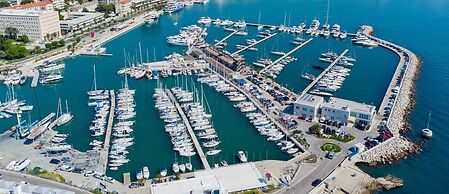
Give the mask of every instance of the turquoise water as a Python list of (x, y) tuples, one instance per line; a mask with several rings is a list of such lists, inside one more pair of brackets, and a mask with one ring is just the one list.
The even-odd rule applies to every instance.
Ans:
[[(375, 27), (375, 35), (379, 37), (407, 47), (420, 56), (424, 61), (417, 83), (416, 106), (410, 117), (413, 130), (405, 135), (419, 142), (419, 130), (426, 125), (428, 111), (432, 111), (431, 127), (434, 133), (434, 138), (423, 146), (423, 153), (398, 162), (394, 164), (377, 168), (367, 168), (368, 172), (376, 176), (391, 174), (404, 178), (405, 187), (391, 191), (391, 193), (433, 193), (446, 190), (445, 185), (449, 180), (445, 173), (449, 172), (448, 161), (449, 147), (446, 140), (449, 136), (445, 129), (449, 124), (448, 118), (449, 73), (447, 50), (448, 41), (444, 36), (449, 27), (446, 22), (449, 18), (449, 2), (444, 0), (422, 1), (417, 0), (377, 1), (358, 1), (343, 0), (330, 2), (329, 23), (339, 22), (343, 30), (354, 31), (362, 24), (368, 24)], [(16, 90), (19, 97), (40, 108), (32, 111), (32, 117), (43, 116), (56, 109), (57, 97), (68, 98), (70, 107), (75, 116), (71, 124), (63, 129), (73, 135), (68, 141), (80, 150), (86, 150), (89, 141), (87, 126), (94, 113), (88, 106), (85, 91), (92, 88), (92, 64), (97, 64), (98, 86), (110, 89), (119, 88), (123, 80), (114, 73), (123, 63), (123, 47), (134, 54), (138, 42), (142, 42), (143, 53), (148, 47), (151, 61), (153, 47), (155, 47), (157, 59), (180, 49), (167, 46), (164, 36), (176, 34), (180, 27), (192, 24), (201, 16), (205, 16), (235, 19), (244, 19), (249, 22), (257, 22), (260, 10), (262, 23), (277, 24), (285, 23), (298, 24), (304, 20), (305, 15), (309, 23), (314, 17), (324, 22), (327, 0), (288, 0), (216, 1), (212, 0), (204, 6), (196, 5), (173, 15), (162, 17), (160, 23), (150, 28), (142, 26), (106, 44), (109, 53), (114, 53), (113, 57), (92, 58), (88, 57), (80, 57), (66, 60), (65, 81), (55, 86), (47, 86), (31, 89), (27, 86)], [(317, 59), (320, 53), (330, 48), (340, 52), (349, 47), (352, 53), (358, 60), (337, 96), (371, 104), (378, 105), (390, 79), (398, 60), (395, 55), (381, 48), (367, 49), (352, 47), (349, 43), (319, 38), (315, 37), (313, 41), (295, 54), (299, 58), (297, 62), (287, 65), (283, 73), (278, 77), (278, 81), (292, 87), (298, 92), (307, 85), (299, 76), (307, 64), (312, 65), (319, 63)], [(140, 157), (122, 170), (133, 171), (142, 165), (148, 165), (153, 175), (162, 166), (169, 168), (175, 157), (171, 149), (168, 137), (162, 130), (162, 124), (153, 107), (154, 100), (150, 97), (156, 82), (143, 81), (130, 81), (131, 88), (136, 88), (137, 118), (135, 134), (136, 142), (130, 155)], [(273, 145), (265, 143), (262, 137), (250, 134), (255, 132), (240, 114), (229, 103), (223, 103), (221, 95), (205, 88), (214, 116), (214, 122), (223, 143), (221, 156), (230, 160), (236, 150), (245, 149), (253, 153), (255, 159), (264, 158), (268, 149), (268, 158), (277, 159), (287, 159), (284, 155), (275, 149)], [(278, 35), (277, 37), (260, 45), (259, 50), (271, 50), (276, 43), (281, 50), (294, 48), (287, 43), (290, 35)], [(209, 40), (218, 39), (229, 33), (218, 29), (209, 29)], [(264, 53), (244, 52), (250, 62)], [(2, 128), (6, 128), (15, 123), (14, 119), (0, 121)], [(242, 43), (245, 38), (235, 36), (229, 40), (230, 44)], [(200, 167), (197, 159), (192, 158), (196, 168)], [(7, 90), (1, 85), (0, 94), (4, 94)], [(173, 22), (178, 22), (178, 26), (173, 26)], [(118, 171), (115, 176), (120, 176)]]

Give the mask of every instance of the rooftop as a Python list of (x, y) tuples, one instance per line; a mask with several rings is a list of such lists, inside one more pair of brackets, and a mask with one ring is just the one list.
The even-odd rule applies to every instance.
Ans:
[(221, 187), (221, 191), (228, 192), (233, 192), (251, 189), (256, 188), (264, 187), (267, 185), (265, 182), (263, 177), (255, 167), (254, 163), (246, 163), (242, 164), (231, 165), (226, 167), (215, 168), (208, 170), (198, 171), (194, 172), (195, 177), (206, 177), (212, 175), (216, 177)]
[(319, 104), (322, 103), (323, 103), (324, 99), (323, 97), (315, 95), (307, 94), (305, 94), (303, 95), (294, 102), (300, 104), (314, 107)]
[(15, 10), (28, 9), (33, 7), (37, 7), (44, 6), (52, 4), (53, 3), (49, 0), (45, 0), (43, 1), (39, 1), (35, 2), (22, 5), (13, 5), (5, 8), (8, 9), (17, 9)]
[(55, 13), (57, 12), (53, 11), (33, 11), (29, 10), (11, 9), (0, 9), (0, 15), (5, 16), (30, 16), (30, 17), (34, 16), (38, 16), (46, 14)]
[(153, 184), (151, 187), (151, 194), (170, 194), (174, 193), (181, 194), (197, 194), (195, 193), (203, 194), (203, 191), (214, 190), (219, 190), (220, 186), (217, 179), (214, 175), (209, 175), (211, 176), (206, 176), (187, 179), (176, 181), (168, 182), (157, 184)]
[(14, 187), (20, 187), (21, 191), (25, 194), (30, 193), (43, 193), (62, 194), (75, 194), (75, 192), (55, 188), (51, 187), (46, 187), (34, 185), (19, 183), (9, 181), (1, 180), (0, 181), (0, 193), (4, 193), (5, 192), (9, 193), (9, 191), (14, 191)]
[(71, 12), (67, 14), (69, 19), (61, 21), (61, 23), (66, 24), (77, 24), (85, 22), (93, 19), (105, 15), (102, 13), (96, 13), (78, 12)]
[(359, 103), (354, 101), (347, 100), (334, 97), (331, 97), (328, 102), (324, 103), (323, 106), (324, 107), (328, 107), (343, 110), (349, 110), (353, 112), (356, 112), (370, 114), (374, 112), (376, 107), (372, 105), (368, 105), (363, 103)]

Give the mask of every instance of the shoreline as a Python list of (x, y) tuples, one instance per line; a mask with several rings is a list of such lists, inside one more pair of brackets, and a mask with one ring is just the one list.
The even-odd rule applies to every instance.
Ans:
[[(388, 176), (375, 178), (362, 170), (356, 165), (361, 164), (365, 164), (369, 166), (377, 166), (386, 164), (390, 164), (395, 161), (401, 160), (411, 154), (418, 154), (421, 150), (420, 146), (409, 139), (400, 133), (407, 130), (411, 127), (408, 119), (412, 110), (414, 109), (415, 103), (416, 80), (418, 79), (419, 71), (422, 64), (422, 60), (417, 55), (405, 48), (375, 37), (371, 35), (375, 30), (370, 26), (364, 26), (363, 34), (379, 43), (379, 46), (383, 47), (397, 54), (400, 58), (397, 69), (398, 70), (408, 62), (393, 108), (386, 125), (387, 129), (393, 133), (393, 137), (351, 158), (347, 158), (331, 173), (322, 180), (324, 181), (308, 193), (321, 193), (326, 191), (329, 187), (341, 189), (350, 187), (352, 190), (346, 192), (355, 193), (373, 193), (380, 190), (389, 190), (403, 185), (402, 181), (395, 177)], [(351, 184), (338, 181), (340, 180), (350, 180)], [(396, 71), (392, 79), (393, 83), (396, 79)], [(404, 52), (408, 56), (408, 60), (405, 60)], [(359, 174), (364, 178), (355, 178)], [(402, 49), (400, 53), (396, 48)], [(389, 87), (385, 93), (388, 94)]]
[[(101, 46), (125, 34), (130, 31), (135, 29), (143, 25), (144, 25), (145, 16), (146, 17), (152, 13), (158, 13), (158, 11), (153, 11), (146, 13), (144, 13), (134, 18), (126, 20), (113, 26), (103, 29), (105, 32), (99, 36), (99, 38), (93, 41), (88, 38), (84, 39), (85, 42), (80, 43), (79, 48), (74, 52), (75, 56), (79, 55), (84, 48), (91, 46)], [(37, 66), (44, 61), (49, 61), (47, 60), (56, 61), (60, 61), (72, 56), (71, 55), (71, 52), (66, 50), (65, 47), (61, 50), (55, 50), (55, 53), (46, 53), (41, 56), (35, 56), (34, 58), (23, 61), (18, 63), (19, 67), (17, 69), (25, 75), (29, 77), (33, 77), (33, 69)], [(118, 31), (110, 31), (110, 29), (124, 24), (128, 24), (128, 26)], [(4, 80), (4, 76), (0, 75), (0, 81)]]

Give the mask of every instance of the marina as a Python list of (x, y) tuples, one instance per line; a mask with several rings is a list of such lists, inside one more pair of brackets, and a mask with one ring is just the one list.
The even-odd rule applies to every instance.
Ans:
[[(304, 25), (291, 25), (286, 12), (283, 25), (261, 24), (259, 12), (259, 23), (250, 23), (231, 15), (227, 18), (220, 12), (206, 17), (195, 14), (183, 16), (190, 19), (177, 20), (180, 13), (187, 14), (189, 9), (201, 9), (184, 4), (182, 12), (178, 3), (172, 3), (165, 10), (166, 16), (162, 16), (157, 22), (141, 26), (101, 46), (107, 49), (109, 54), (90, 54), (64, 59), (64, 72), (55, 71), (48, 67), (37, 68), (33, 73), (31, 87), (17, 85), (19, 98), (26, 97), (26, 101), (35, 107), (28, 117), (49, 121), (29, 138), (45, 136), (44, 149), (48, 151), (73, 151), (91, 154), (92, 161), (98, 159), (97, 166), (83, 168), (95, 182), (105, 182), (113, 188), (127, 187), (138, 180), (144, 180), (147, 190), (159, 180), (169, 183), (179, 172), (182, 181), (196, 173), (254, 162), (258, 165), (273, 160), (285, 163), (299, 169), (299, 173), (290, 180), (284, 177), (280, 178), (279, 184), (291, 182), (291, 186), (302, 177), (308, 181), (304, 189), (310, 189), (309, 177), (326, 178), (321, 172), (309, 174), (294, 164), (310, 154), (315, 152), (324, 162), (319, 160), (315, 168), (328, 169), (336, 167), (340, 161), (348, 161), (346, 153), (349, 147), (357, 143), (374, 146), (350, 159), (362, 162), (386, 162), (384, 157), (395, 158), (395, 149), (405, 151), (415, 146), (398, 133), (404, 128), (405, 109), (413, 99), (410, 90), (413, 85), (414, 73), (419, 62), (418, 57), (408, 49), (375, 37), (371, 26), (362, 26), (358, 32), (352, 33), (344, 29), (346, 23), (331, 25), (326, 21), (323, 28)], [(341, 143), (344, 152), (335, 154), (335, 159), (329, 159), (318, 143), (326, 141), (340, 144), (335, 140), (313, 137), (307, 130), (314, 121), (310, 122), (288, 112), (289, 105), (308, 93), (324, 97), (325, 102), (331, 97), (345, 98), (378, 107), (371, 126), (364, 131), (347, 126), (339, 127), (322, 124), (327, 131), (326, 126), (354, 135), (356, 139), (346, 143)], [(54, 110), (56, 98), (70, 99), (70, 111), (64, 111), (75, 115), (68, 121), (58, 126), (61, 110), (54, 120), (41, 117)], [(190, 40), (184, 36), (172, 35), (179, 30), (198, 22), (209, 28), (200, 31)], [(80, 77), (98, 66), (101, 86), (112, 90), (97, 90), (94, 75), (95, 90), (91, 89), (91, 78)], [(160, 91), (164, 92), (174, 107), (168, 113), (158, 108), (161, 99), (151, 100)], [(397, 60), (385, 51), (399, 56), (398, 67), (383, 66), (384, 62)], [(1, 119), (2, 126), (14, 126), (16, 114), (10, 114), (11, 119)], [(88, 107), (84, 96), (86, 91), (105, 91), (99, 95), (89, 95)], [(268, 171), (275, 176), (280, 176), (271, 168), (257, 167), (264, 176)], [(31, 161), (31, 167), (44, 162), (47, 168), (56, 168), (48, 164), (47, 158), (42, 161)], [(144, 63), (140, 42), (148, 52)], [(130, 52), (125, 54), (125, 67), (121, 64), (124, 47)], [(180, 80), (191, 88), (178, 90)], [(150, 63), (148, 51), (154, 49), (154, 60)], [(64, 176), (74, 178), (77, 174), (63, 171)], [(176, 42), (167, 42), (169, 36), (177, 36)], [(206, 103), (194, 104), (204, 95)], [(357, 66), (345, 59), (350, 58), (357, 59)], [(271, 17), (266, 23), (280, 23)], [(128, 81), (121, 78), (132, 78), (129, 83), (133, 89), (128, 89)], [(335, 53), (334, 57), (322, 57), (327, 53)], [(356, 88), (371, 88), (365, 93)], [(292, 121), (298, 122), (296, 126), (290, 127)], [(216, 9), (216, 4), (211, 2), (209, 6)], [(155, 32), (163, 38), (154, 38)], [(97, 55), (110, 55), (100, 59)], [(54, 130), (61, 134), (54, 137)], [(307, 146), (297, 135), (306, 140)], [(133, 51), (138, 42), (140, 48)], [(372, 71), (386, 72), (381, 75)], [(250, 22), (254, 17), (244, 18)], [(125, 88), (133, 94), (123, 92)], [(224, 36), (220, 41), (212, 41)], [(339, 56), (335, 51), (343, 51)], [(202, 112), (198, 116), (192, 112)], [(268, 29), (271, 33), (263, 35)]]
[(206, 158), (206, 156), (201, 147), (199, 141), (198, 141), (196, 136), (184, 112), (179, 104), (173, 95), (170, 90), (166, 90), (166, 92), (168, 95), (170, 99), (175, 105), (176, 108), (178, 112), (181, 116), (185, 126), (186, 126), (188, 132), (190, 137), (191, 137), (194, 144), (195, 148), (197, 151), (201, 161), (204, 169), (210, 169), (210, 166)]

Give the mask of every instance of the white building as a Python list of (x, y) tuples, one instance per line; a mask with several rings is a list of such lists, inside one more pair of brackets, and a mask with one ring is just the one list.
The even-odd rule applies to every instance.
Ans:
[(322, 107), (322, 111), (321, 116), (330, 121), (335, 121), (346, 124), (352, 123), (353, 124), (363, 125), (365, 126), (370, 125), (373, 118), (375, 114), (375, 106), (365, 104), (347, 100), (333, 97), (331, 97), (328, 102), (324, 103)]
[(316, 120), (318, 119), (319, 110), (321, 107), (324, 101), (324, 97), (308, 94), (304, 94), (293, 103), (293, 114), (305, 119)]
[(116, 14), (123, 15), (124, 15), (131, 12), (132, 11), (131, 6), (132, 8), (132, 1), (130, 0), (119, 0), (118, 3), (115, 4), (115, 10)]
[(53, 11), (54, 9), (54, 5), (52, 1), (48, 0), (42, 0), (44, 1), (39, 1), (22, 5), (12, 5), (8, 7), (4, 8), (7, 9), (21, 10), (34, 11)]
[(151, 194), (204, 194), (208, 193), (215, 194), (224, 194), (258, 188), (262, 188), (268, 186), (264, 178), (257, 169), (254, 163), (245, 163), (243, 164), (230, 165), (225, 167), (215, 168), (208, 170), (194, 171), (194, 178), (156, 184), (151, 185)]
[(53, 4), (54, 10), (63, 10), (65, 6), (65, 1), (63, 0), (52, 0)]
[(115, 4), (119, 1), (117, 0), (98, 0), (98, 3), (101, 4)]
[(75, 194), (75, 192), (51, 187), (47, 187), (41, 186), (22, 183), (18, 183), (10, 181), (0, 180), (0, 193), (4, 193), (25, 194), (42, 194), (46, 193), (59, 194)]
[(58, 12), (54, 11), (34, 11), (20, 10), (2, 9), (0, 12), (0, 33), (4, 35), (5, 33), (5, 29), (9, 27), (15, 28), (19, 30), (18, 36), (22, 35), (26, 35), (30, 40), (35, 41), (48, 41), (59, 38), (61, 36), (61, 32)]
[(60, 22), (61, 30), (65, 33), (74, 32), (82, 30), (86, 30), (90, 27), (103, 21), (104, 21), (104, 14), (102, 13), (98, 13), (78, 12), (71, 12), (67, 13), (63, 13), (66, 17), (68, 19)]

